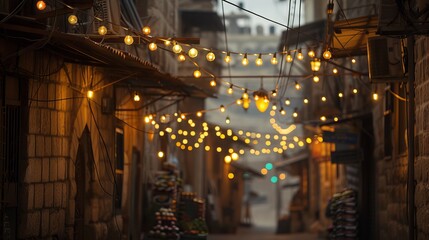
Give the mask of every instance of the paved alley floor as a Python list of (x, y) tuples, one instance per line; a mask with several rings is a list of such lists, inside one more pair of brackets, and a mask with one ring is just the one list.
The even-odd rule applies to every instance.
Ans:
[(208, 236), (208, 240), (264, 240), (317, 240), (316, 235), (307, 233), (291, 234), (275, 234), (273, 230), (269, 229), (241, 228), (236, 234), (232, 235), (220, 235), (212, 234)]

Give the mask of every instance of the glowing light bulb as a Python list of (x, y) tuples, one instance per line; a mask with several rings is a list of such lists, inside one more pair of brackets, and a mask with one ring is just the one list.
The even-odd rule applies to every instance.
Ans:
[(202, 74), (200, 70), (196, 69), (193, 73), (193, 76), (196, 78), (200, 78)]
[(224, 105), (221, 105), (220, 107), (220, 111), (223, 112), (225, 112), (225, 108)]
[(304, 55), (302, 53), (301, 49), (299, 49), (297, 55), (297, 59), (299, 60), (303, 60), (304, 59)]
[(314, 76), (313, 77), (313, 82), (318, 83), (320, 80), (320, 78), (316, 75)]
[(242, 95), (242, 98), (245, 99), (249, 98), (249, 96), (247, 92), (247, 90), (246, 88)]
[(322, 121), (326, 121), (326, 117), (325, 116), (321, 116), (320, 119)]
[(285, 101), (285, 103), (288, 107), (291, 103), (289, 98), (288, 97)]
[(164, 156), (164, 152), (163, 151), (159, 151), (157, 155), (158, 155), (158, 158), (163, 158)]
[(102, 36), (106, 35), (107, 33), (107, 28), (104, 26), (100, 26), (98, 29), (98, 34)]
[(148, 47), (150, 51), (153, 51), (157, 50), (157, 44), (154, 42), (153, 42), (149, 44)]
[(199, 113), (198, 111), (196, 115), (199, 117), (202, 117), (203, 113), (199, 111)]
[(294, 119), (295, 118), (298, 117), (298, 113), (296, 108), (295, 107), (293, 114)]
[(46, 7), (46, 3), (43, 1), (38, 1), (36, 4), (37, 9), (41, 11), (43, 11)]
[(216, 57), (214, 53), (212, 52), (208, 52), (210, 53), (207, 53), (206, 57), (207, 61), (211, 62), (215, 60)]
[(343, 93), (339, 92), (341, 93), (338, 93), (338, 97), (341, 98), (343, 97)]
[(276, 57), (276, 53), (274, 53), (274, 54), (270, 61), (272, 65), (274, 65), (278, 64), (278, 61)]
[(234, 180), (234, 173), (228, 173), (228, 179), (232, 180), (233, 178)]
[(277, 96), (277, 91), (276, 90), (272, 90), (271, 94), (274, 98), (275, 97)]
[(290, 52), (290, 51), (287, 52), (286, 61), (290, 63), (291, 62), (293, 61), (293, 58)]
[(237, 105), (241, 105), (243, 102), (244, 101), (240, 98), (241, 99), (237, 99), (236, 102)]
[(355, 94), (359, 93), (358, 92), (358, 91), (355, 87), (353, 90), (354, 95)]
[(188, 52), (188, 56), (192, 58), (194, 58), (198, 56), (198, 50), (194, 48), (190, 48)]
[(295, 87), (298, 91), (299, 90), (301, 89), (301, 85), (297, 82), (295, 80)]
[(261, 57), (261, 55), (260, 53), (258, 57), (255, 61), (255, 64), (258, 66), (262, 66), (263, 65), (263, 61)]
[(338, 69), (337, 68), (333, 68), (332, 70), (333, 74), (337, 74), (338, 73)]
[(124, 43), (127, 45), (132, 45), (134, 41), (133, 37), (130, 35), (126, 35), (124, 39)]
[(310, 101), (306, 98), (302, 101), (306, 104), (310, 103), (308, 102)]
[(286, 111), (282, 108), (280, 110), (281, 115), (286, 115)]
[(339, 120), (338, 117), (334, 117), (334, 121), (337, 122)]
[(139, 102), (140, 101), (140, 97), (138, 93), (136, 92), (135, 91), (133, 99), (135, 102)]
[(215, 87), (217, 84), (215, 80), (211, 80), (210, 82), (210, 86), (213, 87)]
[(225, 122), (226, 124), (230, 124), (230, 118), (228, 117), (226, 117)]
[(87, 93), (87, 98), (92, 99), (94, 95), (94, 92), (92, 90), (88, 90)]
[(308, 55), (310, 58), (314, 58), (316, 54), (315, 53), (313, 50), (309, 50)]
[(375, 91), (372, 95), (374, 101), (377, 101), (378, 99), (378, 95)]
[(323, 102), (327, 102), (325, 101), (327, 100), (325, 96), (322, 96), (321, 99)]
[(328, 60), (331, 59), (332, 55), (330, 51), (328, 50), (330, 49), (326, 49), (323, 54), (323, 57)]
[(229, 155), (228, 155), (224, 157), (224, 162), (228, 164), (232, 161), (232, 157)]
[(178, 58), (179, 63), (180, 62), (184, 62), (186, 60), (186, 56), (182, 53), (180, 53), (177, 58)]
[(167, 40), (164, 41), (164, 45), (166, 46), (170, 46), (171, 45), (171, 41), (167, 39)]
[(233, 88), (232, 84), (231, 84), (227, 91), (228, 94), (233, 94)]
[(68, 20), (68, 21), (71, 25), (75, 25), (78, 21), (78, 19), (76, 15), (72, 14), (73, 15), (69, 15)]
[(356, 63), (356, 59), (354, 58), (352, 58), (351, 61), (354, 65)]
[(242, 60), (242, 64), (243, 66), (247, 66), (249, 63), (247, 56), (247, 53), (246, 53), (243, 58)]
[(175, 43), (172, 49), (173, 52), (177, 54), (181, 53), (182, 49), (181, 45), (180, 45), (177, 43)]
[(148, 26), (144, 26), (142, 29), (143, 34), (148, 35), (151, 33), (151, 28)]
[(224, 60), (226, 63), (230, 63), (231, 61), (230, 53), (227, 53), (227, 54), (224, 59)]

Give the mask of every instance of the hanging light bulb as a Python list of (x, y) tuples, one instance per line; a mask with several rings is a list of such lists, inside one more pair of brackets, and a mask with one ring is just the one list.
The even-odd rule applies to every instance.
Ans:
[(140, 97), (138, 93), (136, 92), (135, 91), (133, 99), (135, 102), (139, 102), (140, 101)]
[(186, 56), (182, 53), (180, 53), (177, 58), (178, 58), (179, 63), (180, 62), (184, 62), (186, 60)]
[(247, 91), (248, 91), (246, 88), (242, 95), (243, 100), (244, 99), (248, 99), (249, 96)]
[(331, 59), (332, 55), (330, 51), (328, 50), (330, 49), (326, 49), (323, 54), (323, 58), (327, 59), (327, 60)]
[(378, 93), (376, 92), (375, 91), (372, 95), (374, 101), (377, 101), (378, 99)]
[(293, 114), (292, 114), (294, 118), (298, 117), (297, 107), (296, 109), (295, 107)]
[(220, 111), (223, 112), (225, 112), (225, 108), (224, 105), (221, 105), (220, 107)]
[(241, 98), (239, 99), (237, 99), (236, 102), (237, 105), (241, 105), (243, 103), (243, 99)]
[(285, 103), (288, 107), (291, 103), (289, 98), (286, 98)]
[(172, 50), (174, 53), (178, 54), (182, 52), (182, 47), (176, 42), (175, 42), (173, 47)]
[(224, 59), (225, 63), (230, 63), (231, 61), (230, 53), (228, 52)]
[(132, 45), (134, 41), (133, 37), (130, 35), (126, 35), (124, 39), (124, 43), (127, 45)]
[(270, 61), (272, 65), (274, 65), (278, 64), (278, 61), (276, 57), (276, 53), (274, 53), (274, 54)]
[(272, 110), (276, 110), (277, 108), (276, 104), (274, 103), (272, 106)]
[(206, 57), (207, 61), (211, 62), (215, 60), (216, 57), (214, 53), (210, 51), (210, 52), (207, 53)]
[(352, 58), (351, 61), (354, 65), (356, 63), (356, 59), (354, 58)]
[(303, 60), (304, 58), (304, 54), (303, 56), (302, 51), (303, 50), (299, 49), (297, 55), (297, 59), (299, 60)]
[(249, 63), (247, 56), (247, 54), (246, 52), (242, 60), (242, 64), (243, 66), (247, 66)]
[(198, 53), (198, 50), (194, 48), (190, 48), (188, 52), (188, 56), (192, 58), (193, 58), (197, 57)]
[(339, 92), (338, 95), (339, 98), (342, 98), (343, 97), (343, 93), (341, 92)]
[(319, 59), (315, 58), (314, 59), (310, 61), (311, 69), (314, 72), (316, 72), (320, 70), (321, 65), (321, 61)]
[(230, 155), (228, 155), (224, 157), (224, 162), (228, 164), (232, 161), (232, 159)]
[(69, 15), (68, 20), (68, 21), (71, 25), (75, 25), (78, 21), (78, 19), (76, 15), (73, 14)]
[(87, 98), (92, 99), (94, 95), (94, 93), (92, 89), (89, 89), (87, 92)]
[(193, 72), (193, 76), (196, 78), (200, 78), (202, 74), (200, 70), (198, 69), (197, 69)]
[(164, 39), (164, 45), (168, 47), (169, 46), (171, 45), (171, 40), (170, 39), (166, 39), (165, 41)]
[(215, 87), (217, 84), (215, 80), (214, 79), (210, 81), (210, 85), (211, 87)]
[(227, 116), (225, 120), (226, 125), (227, 124), (230, 124), (230, 118)]
[(151, 28), (148, 26), (144, 26), (142, 29), (143, 34), (148, 35), (151, 33)]
[(151, 42), (148, 46), (148, 47), (150, 51), (154, 51), (157, 50), (157, 44), (155, 42)]
[(41, 11), (42, 11), (46, 8), (46, 4), (45, 2), (41, 0), (42, 1), (38, 1), (36, 4), (36, 8)]
[(277, 96), (277, 92), (274, 88), (274, 90), (272, 90), (271, 95), (272, 97), (276, 97)]
[(245, 98), (247, 99), (243, 99), (243, 103), (242, 106), (244, 110), (247, 110), (250, 106), (250, 102), (251, 102), (250, 98)]
[(316, 55), (314, 50), (310, 49), (308, 53), (308, 55), (310, 58), (314, 58)]
[(337, 74), (338, 73), (338, 69), (337, 68), (333, 68), (332, 70), (333, 74)]
[(164, 156), (164, 152), (163, 151), (159, 151), (157, 155), (158, 155), (158, 158), (162, 159)]
[(257, 109), (261, 112), (265, 112), (269, 105), (269, 97), (268, 93), (265, 89), (261, 88), (259, 90), (254, 92), (253, 94)]
[(293, 61), (293, 58), (290, 51), (287, 52), (286, 61), (290, 63), (291, 62)]
[(231, 83), (230, 86), (227, 91), (228, 94), (233, 94), (233, 86)]
[(308, 104), (309, 102), (310, 101), (306, 98), (304, 98), (304, 101), (303, 99), (304, 104)]
[(180, 117), (182, 119), (186, 119), (186, 115), (182, 113)]
[(203, 113), (200, 111), (199, 112), (198, 111), (196, 115), (198, 116), (196, 117), (202, 117)]
[(281, 109), (278, 111), (282, 114), (280, 115), (286, 115), (286, 112), (282, 106)]
[(327, 102), (325, 101), (327, 100), (325, 96), (322, 96), (321, 99), (323, 102)]
[(326, 121), (326, 117), (325, 116), (321, 116), (320, 119), (322, 121)]
[(296, 81), (295, 82), (295, 86), (296, 90), (300, 90), (301, 89), (301, 85)]
[(99, 35), (103, 36), (107, 34), (107, 28), (103, 25), (99, 27), (98, 30), (97, 29)]
[(358, 91), (355, 87), (353, 90), (354, 95), (355, 94), (359, 93), (358, 92)]
[(313, 78), (313, 82), (318, 83), (320, 80), (318, 76), (316, 75), (314, 75)]
[(262, 66), (263, 65), (263, 61), (261, 57), (261, 54), (259, 54), (257, 59), (255, 60), (255, 64), (258, 66)]

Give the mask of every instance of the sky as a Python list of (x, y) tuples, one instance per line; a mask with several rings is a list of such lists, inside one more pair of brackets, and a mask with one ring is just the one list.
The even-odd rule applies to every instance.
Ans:
[[(242, 2), (245, 9), (249, 10), (268, 18), (281, 23), (286, 24), (287, 20), (288, 5), (289, 5), (287, 1), (275, 0), (227, 0), (237, 5)], [(256, 16), (251, 15), (250, 14), (251, 18), (250, 22), (251, 26), (255, 26), (260, 25), (264, 26), (264, 31), (267, 32), (269, 26), (275, 25), (277, 35), (284, 29), (284, 27), (276, 25), (275, 24)], [(225, 15), (229, 15), (232, 12), (238, 13), (240, 9), (226, 2), (223, 2), (225, 13)], [(221, 17), (222, 15), (222, 0), (219, 0), (218, 5), (218, 12)], [(254, 29), (251, 30), (254, 31)]]

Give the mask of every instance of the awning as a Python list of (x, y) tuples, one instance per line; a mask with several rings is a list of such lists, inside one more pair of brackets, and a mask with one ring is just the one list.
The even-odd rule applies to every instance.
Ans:
[(210, 95), (206, 93), (201, 89), (195, 86), (188, 85), (181, 80), (159, 70), (158, 67), (149, 62), (129, 53), (92, 40), (81, 35), (71, 34), (48, 30), (43, 24), (39, 24), (32, 19), (20, 17), (14, 17), (3, 23), (0, 24), (0, 37), (7, 38), (12, 35), (14, 42), (17, 39), (31, 45), (33, 39), (42, 39), (46, 38), (48, 40), (43, 47), (62, 57), (68, 62), (100, 67), (105, 69), (111, 77), (117, 79), (126, 78), (123, 82), (131, 81), (128, 83), (133, 85), (133, 87), (144, 89), (143, 93), (164, 95), (169, 94), (191, 95), (197, 97), (209, 97)]
[(277, 168), (282, 168), (291, 164), (302, 161), (308, 159), (310, 155), (309, 154), (308, 152), (304, 152), (299, 154), (298, 155), (287, 158), (281, 161), (275, 162), (274, 165)]
[(223, 25), (221, 20), (217, 13), (213, 11), (190, 10), (181, 10), (180, 12), (182, 31), (186, 33), (192, 31), (193, 28), (198, 28), (204, 31), (223, 31)]
[(335, 58), (340, 57), (345, 57), (361, 55), (365, 55), (367, 51), (366, 49), (367, 39), (370, 37), (376, 36), (377, 27), (378, 23), (378, 16), (365, 16), (359, 18), (340, 20), (334, 22), (332, 39), (331, 52)]

